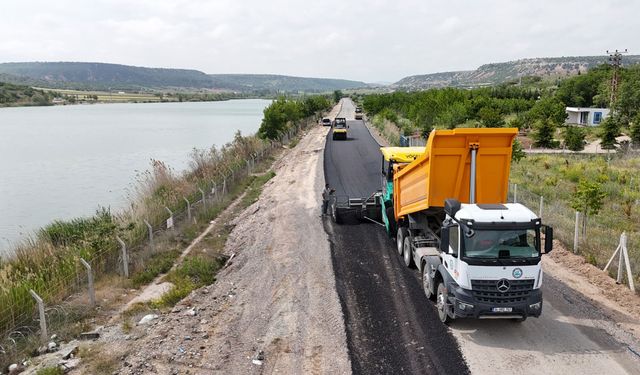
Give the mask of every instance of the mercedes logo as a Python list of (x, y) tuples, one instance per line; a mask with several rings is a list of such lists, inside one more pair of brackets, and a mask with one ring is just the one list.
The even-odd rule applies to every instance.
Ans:
[(510, 288), (510, 284), (508, 280), (506, 279), (500, 279), (496, 284), (497, 290), (503, 293), (507, 292)]

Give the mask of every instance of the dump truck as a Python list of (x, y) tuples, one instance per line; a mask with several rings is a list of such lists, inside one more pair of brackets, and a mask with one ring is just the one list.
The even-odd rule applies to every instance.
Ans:
[(358, 120), (362, 120), (363, 117), (362, 110), (360, 107), (356, 107), (355, 110), (355, 119)]
[(379, 222), (395, 240), (396, 249), (407, 267), (417, 267), (422, 276), (422, 287), (427, 298), (435, 300), (440, 320), (445, 323), (457, 318), (502, 318), (521, 322), (530, 317), (538, 317), (542, 311), (542, 282), (541, 255), (552, 250), (553, 228), (542, 224), (541, 218), (522, 204), (507, 203), (512, 144), (518, 129), (466, 129), (460, 128), (452, 130), (435, 130), (431, 132), (426, 147), (382, 147), (382, 189), (365, 200), (354, 199), (354, 205), (346, 204), (332, 208), (332, 217), (348, 213), (367, 220)]
[(347, 132), (348, 126), (346, 118), (340, 118), (336, 117), (333, 122), (332, 129), (332, 139), (335, 140), (346, 140), (347, 138)]

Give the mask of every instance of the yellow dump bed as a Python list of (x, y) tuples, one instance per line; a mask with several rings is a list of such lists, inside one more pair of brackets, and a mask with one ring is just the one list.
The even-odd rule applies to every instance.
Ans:
[(506, 203), (513, 140), (517, 134), (517, 128), (459, 128), (452, 130), (434, 130), (430, 135), (424, 153), (408, 165), (397, 165), (393, 184), (394, 212), (397, 219), (409, 214), (437, 207), (443, 207), (445, 198), (454, 198), (464, 203), (469, 203), (470, 179), (471, 149), (476, 147), (476, 184), (475, 203)]

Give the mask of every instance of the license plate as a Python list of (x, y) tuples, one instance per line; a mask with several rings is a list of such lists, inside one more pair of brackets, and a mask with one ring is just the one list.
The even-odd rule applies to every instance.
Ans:
[(512, 308), (510, 307), (494, 307), (493, 309), (492, 307), (492, 312), (499, 313), (508, 313), (512, 312)]

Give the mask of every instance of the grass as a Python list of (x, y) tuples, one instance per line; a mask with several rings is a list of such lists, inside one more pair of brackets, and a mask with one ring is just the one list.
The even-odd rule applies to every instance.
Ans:
[(379, 114), (377, 114), (372, 118), (371, 122), (381, 133), (384, 138), (388, 141), (391, 146), (398, 146), (400, 143), (400, 133), (399, 128)]
[(602, 268), (617, 247), (620, 234), (625, 230), (628, 235), (628, 246), (630, 259), (636, 279), (640, 282), (640, 179), (637, 172), (640, 168), (640, 158), (636, 155), (617, 155), (613, 156), (597, 155), (530, 155), (518, 163), (512, 164), (511, 183), (518, 183), (518, 200), (537, 211), (539, 204), (539, 196), (544, 195), (543, 220), (553, 225), (555, 230), (555, 236), (569, 248), (573, 248), (573, 239), (575, 220), (575, 211), (569, 204), (580, 180), (596, 181), (606, 194), (601, 211), (587, 218), (587, 232), (579, 245), (580, 253), (584, 255), (587, 261)]
[(246, 208), (257, 201), (262, 191), (263, 186), (271, 179), (275, 176), (275, 172), (269, 171), (262, 175), (254, 177), (246, 192), (245, 196), (241, 199), (240, 205), (242, 208)]
[(215, 282), (215, 274), (224, 264), (227, 258), (221, 257), (207, 257), (200, 255), (187, 257), (182, 264), (175, 269), (167, 276), (167, 280), (173, 283), (174, 287), (157, 300), (152, 303), (152, 307), (161, 308), (171, 307), (187, 296), (194, 290), (203, 286), (210, 285)]
[(64, 370), (63, 370), (59, 367), (46, 367), (48, 368), (43, 368), (37, 371), (35, 375), (62, 375), (64, 374)]
[(143, 270), (135, 275), (132, 280), (133, 284), (136, 288), (149, 283), (155, 279), (159, 275), (168, 272), (172, 267), (175, 261), (180, 255), (180, 251), (175, 250), (165, 252), (156, 254), (150, 258)]
[(119, 356), (114, 353), (110, 353), (104, 350), (100, 344), (93, 344), (91, 345), (83, 345), (79, 347), (78, 355), (88, 367), (86, 373), (95, 374), (111, 374), (118, 369), (120, 362)]

